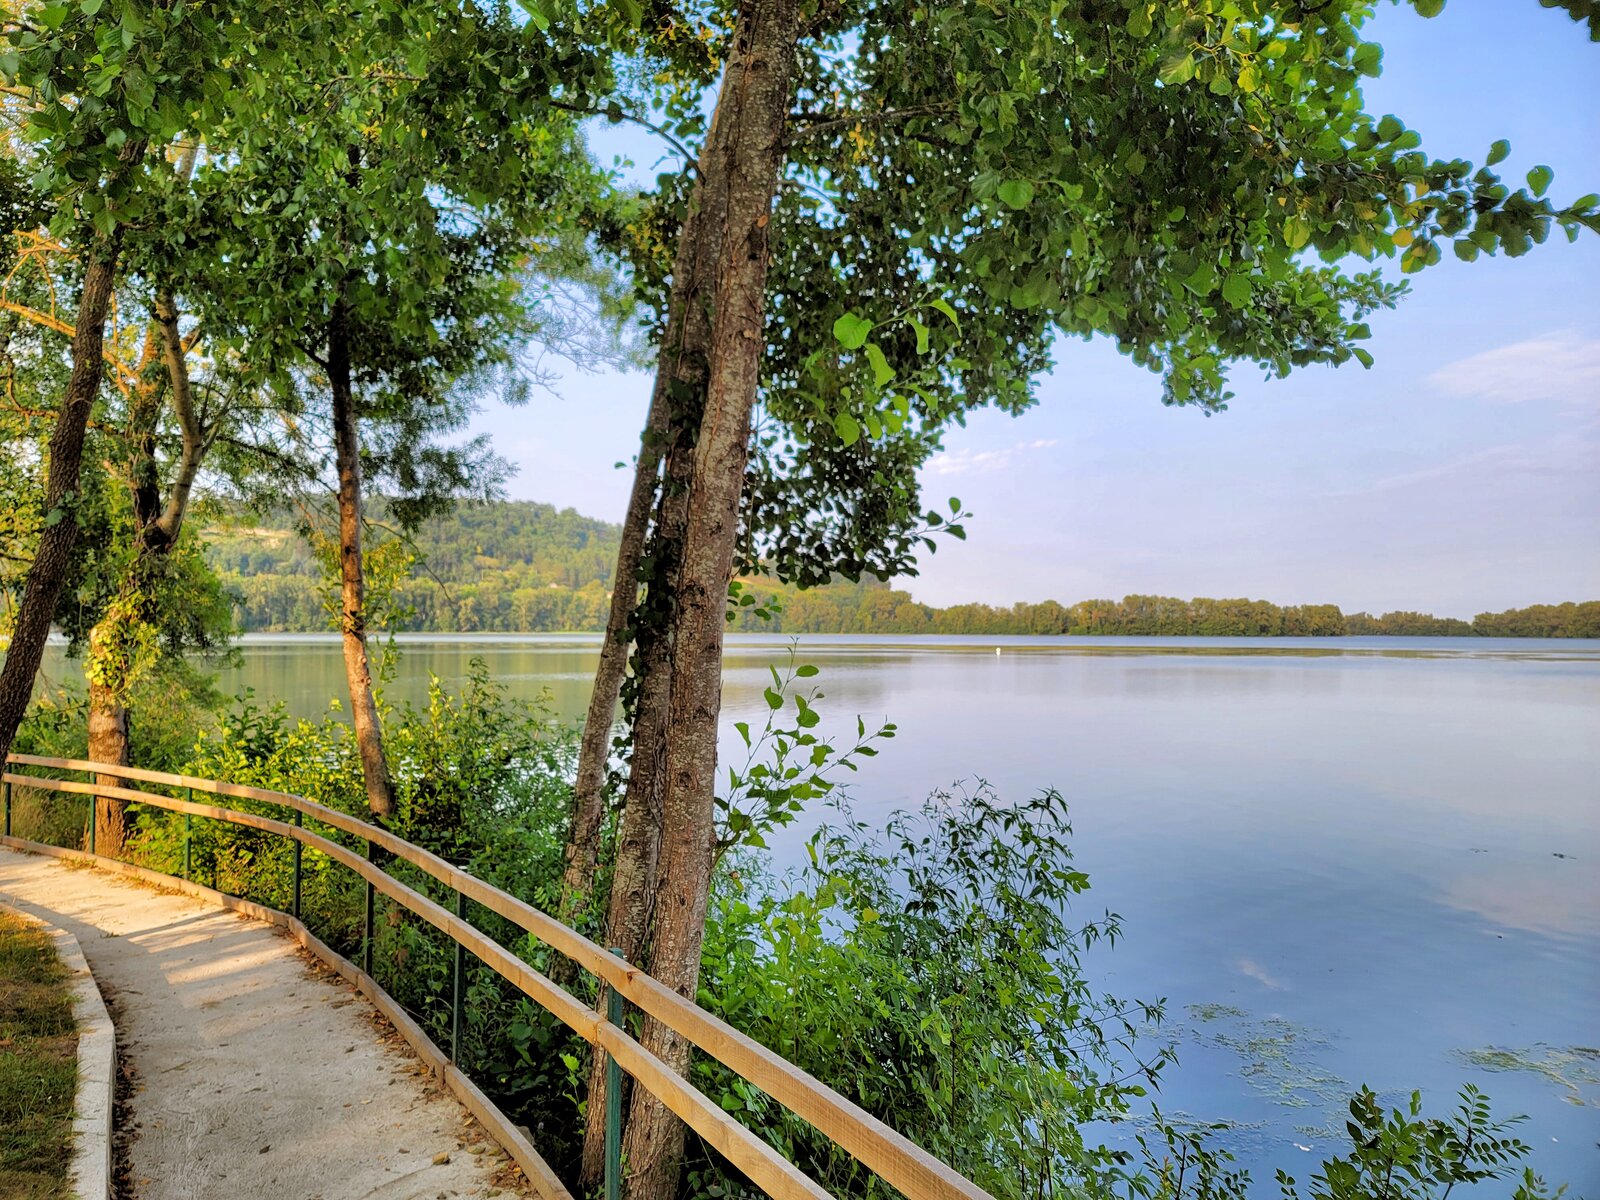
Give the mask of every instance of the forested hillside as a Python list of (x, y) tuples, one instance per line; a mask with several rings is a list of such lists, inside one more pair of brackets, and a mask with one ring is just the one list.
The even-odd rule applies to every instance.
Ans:
[[(1053, 600), (1002, 607), (974, 603), (935, 609), (882, 581), (840, 582), (803, 592), (760, 578), (746, 581), (747, 591), (765, 603), (742, 609), (735, 627), (742, 631), (801, 633), (1167, 636), (1385, 636), (1600, 637), (1600, 601), (1545, 605), (1478, 615), (1472, 622), (1417, 612), (1345, 613), (1334, 604), (1280, 605), (1264, 600), (1130, 596), (1065, 604)], [(619, 527), (545, 504), (519, 501), (466, 506), (426, 523), (408, 542), (387, 531), (380, 508), (375, 529), (398, 556), (415, 558), (409, 575), (397, 581), (393, 605), (396, 627), (426, 631), (487, 632), (600, 631), (604, 626)], [(329, 629), (327, 569), (294, 518), (220, 521), (205, 532), (207, 557), (235, 597), (235, 615), (245, 631), (311, 631)]]
[[(404, 628), (447, 631), (521, 631), (596, 630), (603, 627), (619, 532), (616, 526), (545, 504), (510, 501), (458, 507), (446, 516), (426, 521), (413, 538), (403, 539), (389, 528), (380, 505), (375, 516), (375, 533), (398, 554), (415, 559), (410, 575), (398, 583), (392, 607)], [(206, 556), (234, 597), (236, 618), (244, 631), (316, 631), (331, 627), (324, 599), (329, 595), (329, 571), (298, 518), (287, 516), (226, 520), (205, 530)]]

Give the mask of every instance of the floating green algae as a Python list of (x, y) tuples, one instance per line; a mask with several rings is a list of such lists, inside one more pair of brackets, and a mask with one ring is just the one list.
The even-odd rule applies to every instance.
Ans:
[(1585, 1098), (1584, 1089), (1600, 1088), (1600, 1049), (1582, 1046), (1556, 1047), (1541, 1042), (1531, 1047), (1519, 1049), (1492, 1046), (1458, 1052), (1458, 1056), (1471, 1065), (1483, 1070), (1497, 1073), (1519, 1071), (1534, 1073), (1565, 1089), (1567, 1103), (1600, 1107), (1600, 1097)]
[(1323, 1108), (1342, 1103), (1352, 1089), (1348, 1081), (1320, 1064), (1331, 1044), (1327, 1036), (1280, 1017), (1253, 1018), (1242, 1009), (1222, 1004), (1195, 1004), (1185, 1007), (1192, 1020), (1186, 1031), (1195, 1041), (1228, 1050), (1242, 1062), (1237, 1074), (1268, 1099), (1289, 1108)]

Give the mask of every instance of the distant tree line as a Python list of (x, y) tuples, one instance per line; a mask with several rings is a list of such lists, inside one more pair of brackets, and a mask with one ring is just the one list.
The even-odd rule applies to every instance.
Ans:
[[(759, 577), (742, 582), (749, 602), (734, 625), (741, 632), (910, 634), (1288, 637), (1396, 636), (1600, 637), (1600, 601), (1544, 605), (1479, 615), (1471, 621), (1410, 611), (1345, 613), (1334, 604), (1278, 605), (1264, 600), (1136, 595), (1063, 604), (1053, 600), (1000, 607), (974, 603), (938, 608), (915, 601), (909, 593), (870, 578), (802, 590)], [(395, 627), (438, 632), (528, 632), (599, 631), (605, 627), (619, 527), (542, 503), (498, 502), (461, 508), (449, 517), (427, 521), (403, 547), (416, 560), (412, 571), (395, 582), (389, 607)], [(291, 517), (222, 524), (206, 531), (206, 555), (233, 597), (236, 620), (245, 631), (299, 632), (329, 629), (327, 567)], [(381, 506), (375, 521), (380, 535), (385, 527)]]
[[(1462, 636), (1600, 638), (1600, 601), (1546, 605), (1479, 615), (1470, 621), (1402, 610), (1377, 616), (1364, 612), (1345, 614), (1334, 604), (1280, 606), (1264, 600), (1195, 598), (1131, 595), (1120, 600), (1094, 599), (1067, 605), (1051, 600), (1000, 607), (974, 603), (938, 608), (916, 602), (908, 593), (879, 584), (835, 584), (805, 592), (777, 588), (757, 579), (745, 585), (756, 601), (739, 615), (740, 630), (815, 633), (1249, 637)], [(757, 614), (771, 599), (778, 611), (768, 620)]]

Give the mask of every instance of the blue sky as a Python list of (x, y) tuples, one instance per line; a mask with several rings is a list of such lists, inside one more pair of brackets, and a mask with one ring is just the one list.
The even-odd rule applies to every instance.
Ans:
[[(966, 543), (944, 545), (904, 587), (932, 604), (1080, 598), (1147, 592), (1339, 603), (1345, 610), (1411, 608), (1458, 616), (1523, 604), (1600, 597), (1600, 236), (1570, 244), (1558, 233), (1526, 258), (1445, 262), (1415, 278), (1411, 298), (1373, 319), (1375, 368), (1311, 369), (1271, 383), (1240, 370), (1231, 409), (1215, 417), (1159, 404), (1159, 381), (1100, 343), (1062, 342), (1054, 371), (1037, 383), (1038, 406), (1018, 419), (983, 411), (951, 434), (923, 475), (930, 500), (956, 495), (974, 512)], [(1367, 84), (1369, 111), (1400, 115), (1434, 155), (1482, 160), (1491, 140), (1508, 137), (1514, 150), (1500, 169), (1513, 180), (1540, 162), (1554, 168), (1557, 200), (1600, 190), (1600, 47), (1564, 14), (1528, 0), (1450, 0), (1442, 16), (1424, 21), (1407, 6), (1381, 6), (1371, 34), (1386, 47), (1383, 76)], [(476, 422), (517, 469), (508, 492), (616, 521), (624, 510), (629, 477), (612, 464), (632, 456), (649, 394), (647, 374), (570, 372), (523, 408), (487, 407)], [(628, 148), (648, 167), (650, 147), (638, 142)]]

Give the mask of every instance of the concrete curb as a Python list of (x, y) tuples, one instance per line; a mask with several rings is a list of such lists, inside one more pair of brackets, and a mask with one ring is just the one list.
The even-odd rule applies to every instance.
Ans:
[(107, 1200), (111, 1195), (112, 1171), (112, 1131), (116, 1048), (114, 1028), (98, 987), (75, 936), (25, 911), (0, 900), (0, 907), (50, 934), (57, 956), (70, 972), (78, 1030), (78, 1080), (74, 1105), (72, 1174), (74, 1194), (79, 1200)]

